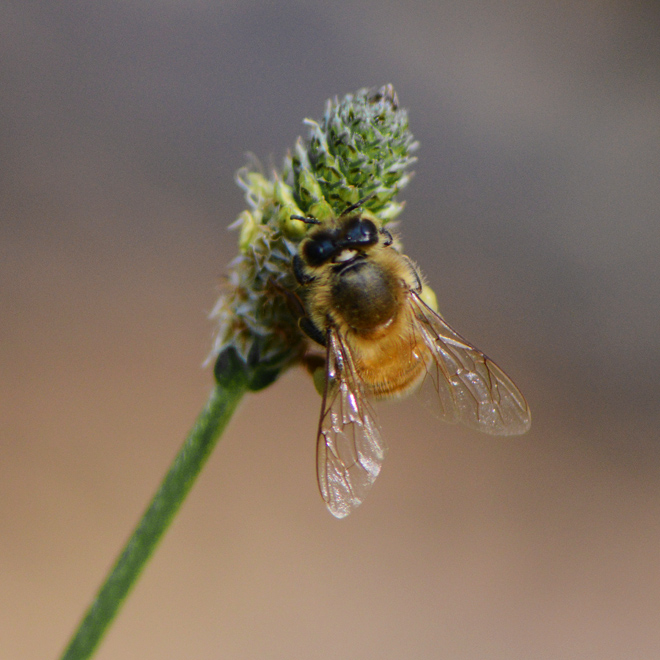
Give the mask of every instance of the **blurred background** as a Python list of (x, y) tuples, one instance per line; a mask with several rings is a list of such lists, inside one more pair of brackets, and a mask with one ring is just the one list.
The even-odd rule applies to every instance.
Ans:
[(343, 522), (327, 514), (315, 482), (315, 436), (320, 400), (304, 372), (292, 370), (268, 390), (246, 398), (177, 519), (99, 650), (98, 659), (258, 658), (641, 659), (660, 657), (660, 423), (658, 396), (660, 292), (660, 15), (656, 3), (611, 1), (541, 2), (321, 2), (179, 1), (68, 3), (8, 0), (0, 8), (0, 561), (0, 658), (57, 658), (160, 480), (213, 386), (210, 370), (201, 367), (211, 345), (212, 325), (207, 319), (238, 237), (225, 229), (246, 205), (232, 178), (250, 151), (275, 167), (304, 129), (304, 117), (321, 118), (326, 98), (392, 82), (421, 146), (400, 229), (408, 253), (426, 274), (450, 323), (500, 364), (517, 381), (533, 408), (532, 431), (520, 438), (493, 438), (441, 423), (413, 402), (380, 406), (380, 421), (391, 450), (382, 473), (364, 505)]

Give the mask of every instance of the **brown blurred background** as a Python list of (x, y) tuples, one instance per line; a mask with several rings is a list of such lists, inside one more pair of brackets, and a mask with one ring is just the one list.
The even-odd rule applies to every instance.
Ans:
[(320, 402), (305, 374), (293, 370), (267, 391), (246, 398), (192, 494), (99, 651), (98, 659), (406, 658), (489, 659), (648, 659), (660, 657), (660, 460), (658, 370), (660, 363), (660, 20), (652, 2), (405, 2), (49, 2), (9, 0), (0, 7), (0, 316), (0, 659), (57, 658), (203, 404), (213, 382), (203, 365), (213, 328), (206, 318), (237, 237), (225, 228), (245, 206), (232, 177), (250, 151), (275, 166), (303, 129), (303, 117), (320, 118), (326, 97), (393, 82), (421, 146), (401, 228), (406, 247), (432, 283), (447, 320), (512, 374), (531, 403), (535, 422), (527, 437), (499, 440), (442, 424), (414, 404), (385, 405), (379, 417), (391, 449), (382, 474), (362, 508), (341, 523), (326, 513), (315, 483), (314, 438)]

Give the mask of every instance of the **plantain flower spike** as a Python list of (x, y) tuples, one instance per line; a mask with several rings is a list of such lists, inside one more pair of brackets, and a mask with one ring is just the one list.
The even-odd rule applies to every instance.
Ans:
[(411, 154), (418, 146), (409, 130), (407, 112), (400, 107), (392, 84), (376, 90), (362, 89), (341, 99), (328, 100), (322, 121), (304, 120), (310, 132), (307, 139), (298, 138), (293, 151), (285, 157), (282, 170), (265, 177), (257, 164), (243, 168), (237, 173), (237, 182), (244, 190), (248, 207), (229, 228), (238, 230), (239, 255), (229, 264), (228, 282), (211, 315), (217, 323), (212, 358), (216, 359), (215, 378), (222, 379), (224, 371), (239, 364), (250, 389), (258, 390), (273, 382), (282, 371), (300, 361), (305, 352), (308, 340), (299, 328), (291, 303), (299, 286), (293, 275), (291, 264), (300, 243), (312, 226), (291, 216), (312, 217), (322, 222), (338, 216), (349, 206), (370, 195), (362, 210), (381, 227), (393, 222), (403, 209), (403, 203), (394, 200), (398, 192), (408, 184), (412, 175), (408, 169), (415, 159)]

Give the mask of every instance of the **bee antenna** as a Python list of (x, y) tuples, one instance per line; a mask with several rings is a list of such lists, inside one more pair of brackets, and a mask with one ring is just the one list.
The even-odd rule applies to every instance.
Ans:
[(294, 219), (302, 221), (307, 224), (314, 225), (318, 225), (322, 223), (317, 219), (313, 217), (306, 217), (298, 215), (292, 215), (291, 214), (290, 219)]
[(375, 191), (364, 197), (357, 202), (348, 207), (341, 213), (340, 217), (343, 217), (351, 213), (362, 206), (366, 202), (376, 196), (376, 192)]

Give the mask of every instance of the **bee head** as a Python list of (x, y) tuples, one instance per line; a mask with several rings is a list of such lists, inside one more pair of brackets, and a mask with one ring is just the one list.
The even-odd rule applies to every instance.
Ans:
[(345, 262), (351, 257), (379, 243), (380, 238), (378, 229), (373, 221), (360, 215), (354, 215), (339, 219), (338, 227), (328, 229), (324, 227), (316, 229), (304, 240), (301, 246), (301, 255), (306, 264), (315, 269), (331, 261)]

